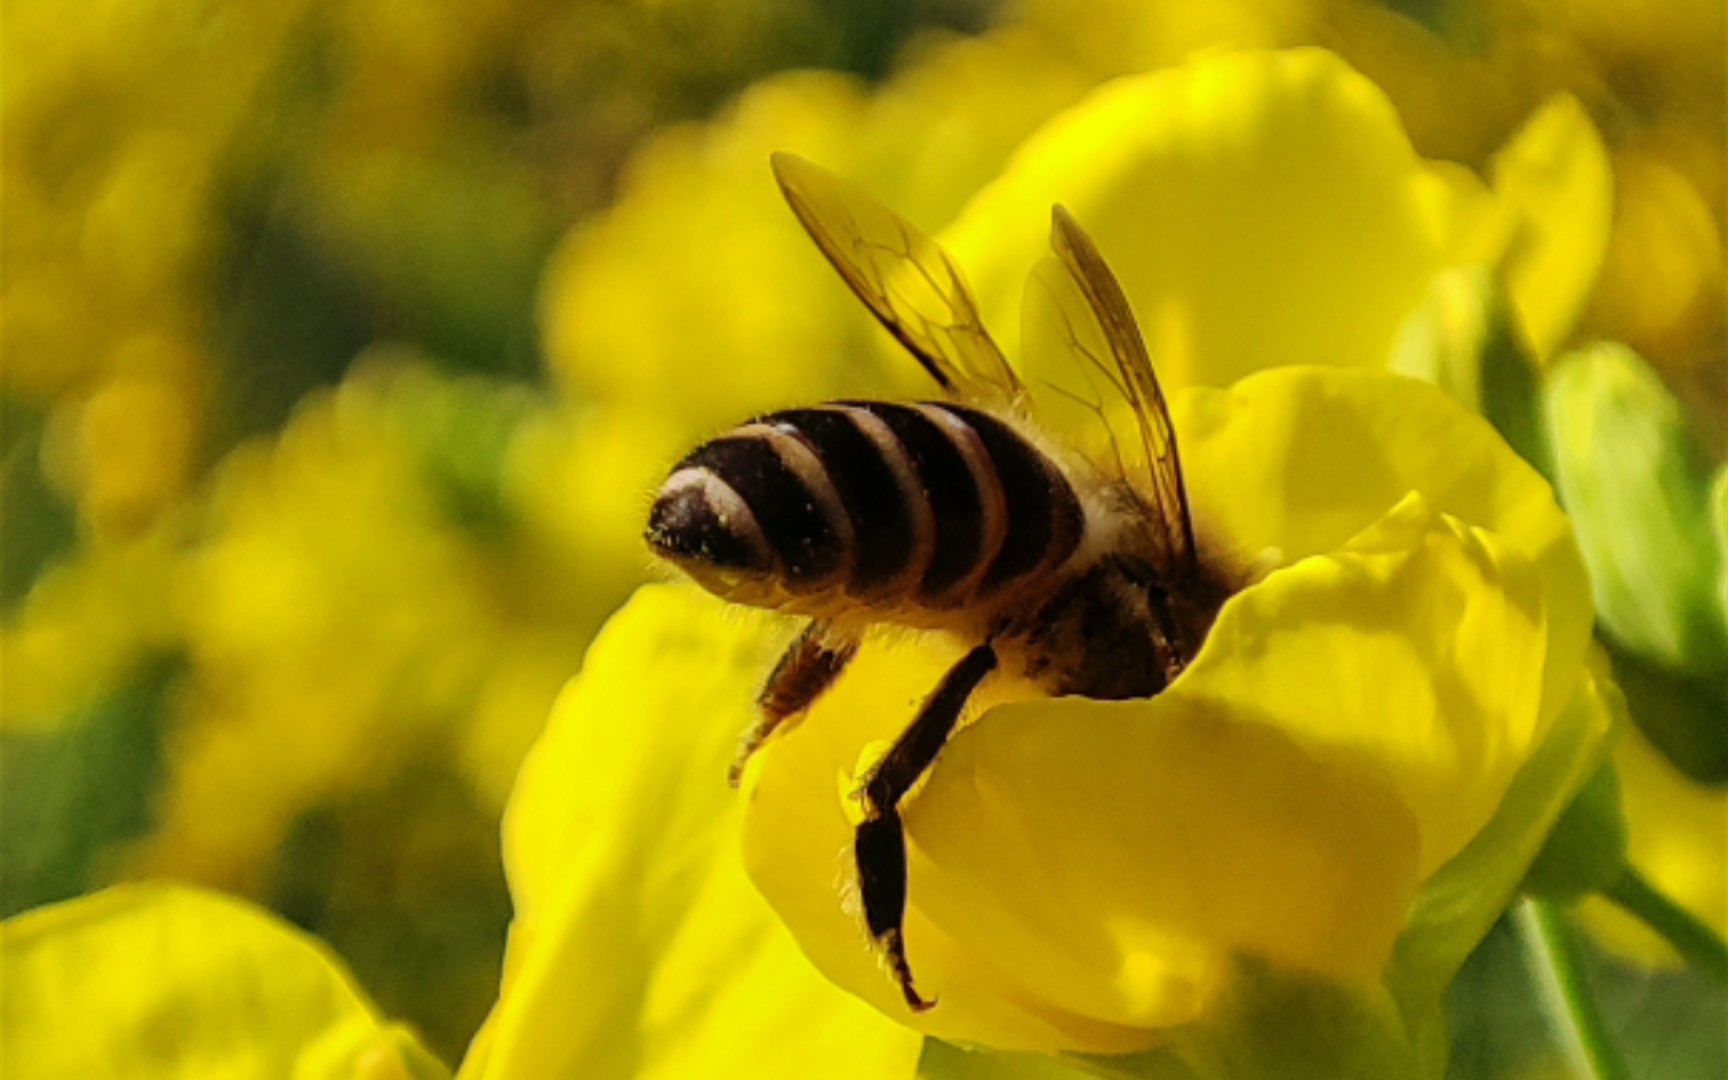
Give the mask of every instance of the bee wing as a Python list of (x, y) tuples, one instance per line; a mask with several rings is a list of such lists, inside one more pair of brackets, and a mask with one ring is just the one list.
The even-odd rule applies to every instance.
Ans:
[(855, 293), (885, 327), (948, 392), (961, 396), (1008, 402), (1017, 400), (1024, 391), (1019, 379), (983, 325), (976, 301), (954, 259), (928, 236), (859, 187), (793, 154), (774, 153), (771, 164), (785, 198), (821, 251)]
[[(1096, 246), (1064, 207), (1053, 207), (1051, 244), (1057, 259), (1047, 259), (1035, 271), (1028, 293), (1028, 315), (1051, 323), (1094, 392), (1088, 407), (1109, 426), (1123, 472), (1151, 502), (1153, 539), (1161, 573), (1174, 578), (1190, 577), (1197, 569), (1195, 541), (1172, 421), (1137, 323), (1119, 283)], [(1041, 315), (1033, 303), (1033, 293), (1043, 293)], [(1124, 430), (1123, 411), (1132, 416), (1132, 430)]]

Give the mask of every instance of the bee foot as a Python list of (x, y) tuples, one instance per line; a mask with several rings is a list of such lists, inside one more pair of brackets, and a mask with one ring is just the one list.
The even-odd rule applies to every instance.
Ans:
[(935, 999), (925, 999), (916, 991), (911, 970), (906, 957), (902, 932), (897, 928), (886, 931), (879, 940), (907, 1005), (914, 1013), (924, 1013), (936, 1005)]

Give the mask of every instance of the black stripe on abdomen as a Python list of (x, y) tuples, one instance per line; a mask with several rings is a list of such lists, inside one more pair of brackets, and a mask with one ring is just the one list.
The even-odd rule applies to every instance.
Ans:
[(907, 570), (917, 543), (911, 508), (893, 467), (883, 457), (883, 449), (860, 429), (845, 407), (786, 410), (765, 416), (756, 421), (799, 438), (818, 459), (853, 527), (855, 552), (848, 584), (851, 591), (862, 596), (876, 591)]
[(870, 413), (884, 423), (900, 444), (916, 475), (935, 524), (935, 545), (917, 588), (917, 595), (925, 600), (938, 597), (966, 578), (978, 566), (983, 546), (983, 505), (977, 481), (958, 447), (936, 422), (910, 406), (878, 402), (846, 402), (848, 406)]
[(840, 568), (845, 556), (842, 538), (825, 516), (818, 502), (766, 438), (743, 435), (721, 437), (701, 446), (679, 464), (678, 469), (706, 469), (732, 488), (744, 501), (756, 519), (765, 540), (777, 560), (787, 586), (805, 589), (827, 580)]
[(1045, 566), (1057, 566), (1077, 549), (1084, 529), (1083, 511), (1070, 484), (1049, 459), (1006, 424), (985, 412), (942, 402), (936, 406), (961, 419), (977, 434), (988, 454), (1007, 503), (1007, 532), (1002, 544), (976, 591), (980, 596)]

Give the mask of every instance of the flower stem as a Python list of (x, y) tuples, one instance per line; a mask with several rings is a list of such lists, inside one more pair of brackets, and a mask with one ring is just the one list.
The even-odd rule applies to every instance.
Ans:
[(1560, 912), (1549, 902), (1526, 897), (1515, 906), (1512, 918), (1551, 1027), (1569, 1063), (1579, 1076), (1592, 1080), (1630, 1080), (1630, 1075), (1612, 1042), (1603, 1019), (1588, 988), (1575, 941)]
[(1728, 944), (1709, 926), (1662, 894), (1629, 865), (1623, 875), (1603, 891), (1603, 895), (1634, 916), (1659, 935), (1691, 966), (1705, 973), (1720, 985), (1728, 986)]

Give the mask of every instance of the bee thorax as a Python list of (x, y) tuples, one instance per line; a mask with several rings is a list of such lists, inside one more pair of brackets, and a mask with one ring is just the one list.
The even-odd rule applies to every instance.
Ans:
[[(1015, 633), (1025, 674), (1054, 693), (1113, 700), (1152, 696), (1163, 690), (1185, 667), (1204, 638), (1207, 626), (1185, 624), (1193, 619), (1172, 605), (1171, 594), (1156, 582), (1148, 567), (1133, 558), (1109, 557), (1061, 587)], [(1202, 617), (1210, 623), (1210, 611)]]

